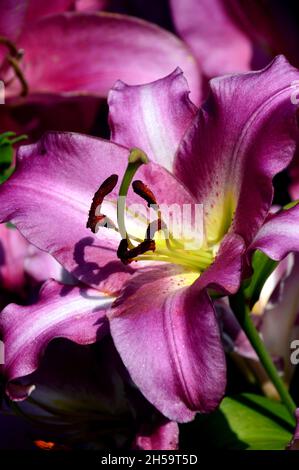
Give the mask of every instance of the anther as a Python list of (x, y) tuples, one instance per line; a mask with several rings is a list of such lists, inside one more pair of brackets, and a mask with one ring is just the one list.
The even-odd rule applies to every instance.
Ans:
[(22, 90), (21, 91), (21, 96), (26, 96), (28, 95), (29, 89), (28, 84), (22, 71), (19, 65), (18, 60), (18, 59), (14, 57), (9, 56), (8, 55), (7, 60), (12, 67), (14, 71), (16, 76), (19, 80), (21, 85)]
[(135, 260), (133, 259), (143, 254), (148, 251), (155, 251), (156, 246), (155, 245), (155, 241), (150, 239), (145, 240), (135, 247), (130, 249), (128, 247), (128, 240), (126, 239), (122, 239), (120, 243), (118, 248), (117, 253), (118, 258), (122, 261), (122, 263), (126, 265), (131, 263), (131, 262)]
[(114, 227), (113, 223), (108, 217), (103, 214), (96, 214), (96, 211), (100, 212), (102, 202), (107, 195), (112, 192), (116, 185), (118, 181), (118, 175), (113, 174), (104, 181), (96, 192), (93, 198), (89, 213), (88, 219), (86, 227), (91, 229), (94, 234), (98, 225), (100, 224), (100, 226)]
[(134, 192), (147, 202), (148, 207), (150, 207), (153, 205), (157, 205), (157, 202), (155, 197), (153, 193), (149, 188), (148, 186), (144, 184), (141, 180), (135, 180), (132, 184), (133, 190)]
[(0, 44), (3, 44), (8, 50), (11, 56), (18, 58), (19, 58), (20, 52), (16, 45), (15, 46), (14, 42), (7, 38), (3, 36), (0, 36)]

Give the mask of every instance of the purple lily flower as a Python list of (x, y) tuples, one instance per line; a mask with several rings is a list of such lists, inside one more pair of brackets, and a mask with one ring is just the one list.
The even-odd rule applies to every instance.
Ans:
[[(226, 366), (219, 330), (209, 289), (228, 295), (238, 291), (245, 267), (253, 250), (260, 249), (273, 259), (282, 259), (289, 252), (299, 249), (298, 226), (299, 210), (297, 206), (268, 217), (273, 197), (272, 177), (289, 164), (294, 152), (297, 133), (296, 108), (290, 99), (291, 82), (299, 77), (299, 73), (282, 56), (262, 71), (216, 78), (210, 82), (211, 95), (199, 111), (189, 100), (187, 83), (179, 69), (165, 78), (146, 85), (129, 86), (119, 81), (109, 93), (111, 141), (67, 133), (49, 133), (37, 143), (19, 148), (16, 173), (0, 187), (1, 221), (11, 220), (25, 237), (41, 249), (50, 253), (82, 284), (67, 292), (52, 281), (42, 292), (42, 307), (27, 307), (27, 315), (20, 314), (20, 308), (10, 304), (1, 314), (1, 327), (7, 355), (5, 370), (8, 392), (12, 398), (18, 398), (11, 381), (30, 374), (37, 368), (40, 354), (53, 337), (63, 336), (81, 344), (93, 343), (105, 334), (107, 315), (115, 345), (132, 379), (147, 399), (167, 418), (181, 422), (191, 420), (197, 411), (208, 412), (214, 409), (222, 399), (226, 384)], [(118, 183), (115, 175), (127, 175), (128, 156), (144, 156), (146, 151), (149, 161), (138, 169), (138, 195), (129, 187), (126, 204), (140, 204), (140, 193), (148, 200), (153, 199), (160, 205), (160, 229), (165, 218), (165, 206), (204, 203), (204, 242), (201, 248), (184, 250), (180, 244), (169, 245), (158, 235), (128, 249), (117, 230)], [(101, 210), (111, 221), (110, 229), (98, 223), (98, 233), (86, 229), (86, 219), (94, 192), (102, 201)], [(131, 241), (144, 237), (144, 226), (139, 219), (129, 217), (127, 234)], [(91, 218), (100, 221), (102, 216), (91, 209), (89, 225), (94, 229)]]
[(98, 112), (101, 98), (106, 98), (108, 91), (120, 76), (130, 84), (147, 83), (171, 72), (175, 67), (180, 66), (185, 70), (196, 102), (200, 101), (200, 73), (188, 47), (175, 36), (154, 25), (141, 20), (123, 15), (87, 12), (88, 2), (79, 2), (80, 12), (63, 12), (74, 3), (67, 0), (58, 0), (49, 4), (28, 0), (20, 6), (17, 0), (5, 0), (1, 10), (0, 35), (0, 78), (4, 81), (6, 104), (0, 107), (0, 120), (2, 128), (25, 132), (35, 139), (41, 135), (45, 129), (68, 130), (90, 132)]

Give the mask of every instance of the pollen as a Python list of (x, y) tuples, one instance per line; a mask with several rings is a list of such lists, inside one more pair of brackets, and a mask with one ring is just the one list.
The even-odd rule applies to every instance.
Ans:
[(139, 180), (135, 180), (132, 184), (132, 185), (134, 192), (146, 201), (149, 208), (152, 205), (157, 205), (157, 202), (155, 197), (153, 193), (143, 182)]
[(114, 174), (106, 179), (101, 185), (94, 195), (90, 209), (87, 223), (86, 227), (91, 229), (94, 234), (98, 225), (99, 224), (103, 226), (107, 226), (113, 223), (105, 215), (101, 214), (97, 215), (96, 212), (100, 211), (101, 205), (104, 199), (108, 194), (112, 192), (116, 185), (118, 181), (118, 176)]

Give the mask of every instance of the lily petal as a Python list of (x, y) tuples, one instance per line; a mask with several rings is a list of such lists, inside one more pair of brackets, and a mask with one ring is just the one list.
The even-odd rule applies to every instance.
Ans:
[(64, 337), (80, 344), (89, 344), (94, 342), (107, 332), (106, 312), (114, 299), (85, 287), (67, 287), (54, 281), (48, 281), (41, 290), (39, 299), (36, 304), (24, 307), (14, 304), (9, 305), (0, 313), (0, 327), (5, 347), (5, 356), (4, 375), (8, 381), (7, 392), (12, 399), (19, 400), (26, 398), (29, 392), (28, 387), (23, 387), (9, 383), (13, 380), (30, 374), (38, 367), (39, 359), (49, 342), (56, 337)]
[[(71, 9), (75, 0), (51, 0), (51, 2), (42, 2), (38, 0), (27, 0), (23, 3), (27, 3), (26, 20), (25, 26), (32, 24), (38, 20), (49, 15), (52, 15), (56, 13), (64, 12)], [(14, 3), (19, 3), (18, 1)]]
[(180, 422), (192, 420), (196, 411), (209, 412), (218, 405), (224, 393), (226, 381), (226, 372), (225, 359), (222, 347), (218, 325), (212, 304), (206, 292), (187, 287), (192, 281), (189, 275), (177, 268), (164, 266), (140, 271), (130, 280), (108, 314), (110, 321), (112, 337), (121, 357), (133, 380), (144, 395), (155, 407), (169, 419)]
[(26, 13), (27, 1), (18, 2), (15, 0), (2, 0), (1, 3), (0, 29), (0, 35), (8, 38), (12, 40), (15, 40), (21, 32)]
[(149, 84), (136, 86), (128, 86), (119, 80), (109, 93), (108, 98), (111, 134), (111, 140), (129, 148), (138, 147), (147, 153), (150, 159), (158, 163), (171, 171), (176, 150), (183, 135), (195, 114), (196, 108), (189, 99), (189, 91), (187, 83), (181, 70), (177, 68), (173, 73), (166, 77)]
[[(105, 13), (85, 13), (65, 13), (49, 16), (37, 22), (22, 35), (19, 46), (25, 50), (23, 69), (31, 92), (36, 93), (48, 92), (57, 93), (90, 93), (98, 96), (105, 97), (115, 81), (120, 78), (130, 84), (138, 84), (150, 82), (168, 74), (178, 66), (184, 70), (194, 97), (195, 102), (199, 100), (200, 86), (197, 65), (188, 48), (178, 38), (156, 26), (141, 20), (125, 16)], [(17, 86), (6, 91), (17, 94)]]
[(0, 224), (0, 284), (2, 289), (6, 289), (17, 292), (22, 291), (25, 281), (24, 261), (27, 254), (29, 244), (25, 238), (16, 229), (7, 227), (5, 224)]
[(250, 65), (252, 54), (252, 48), (250, 40), (235, 23), (231, 17), (228, 6), (223, 0), (171, 0), (171, 9), (176, 28), (180, 35), (192, 49), (206, 76), (211, 77), (227, 73), (247, 71), (250, 69)]
[(167, 420), (162, 416), (160, 416), (160, 422), (154, 426), (151, 426), (155, 429), (149, 429), (148, 423), (144, 425), (141, 431), (137, 435), (135, 439), (135, 445), (136, 449), (145, 450), (178, 450), (179, 430), (178, 424), (172, 421)]
[(297, 108), (291, 101), (292, 81), (299, 78), (299, 72), (288, 63), (283, 57), (279, 56), (266, 68), (261, 71), (223, 77), (210, 80), (211, 95), (190, 127), (180, 145), (175, 166), (176, 174), (205, 207), (207, 235), (209, 239), (215, 243), (222, 238), (233, 221), (233, 229), (249, 243), (261, 225), (270, 207), (273, 195), (272, 177), (288, 165), (294, 153), (297, 133), (296, 112)]
[(204, 271), (195, 283), (198, 289), (202, 289), (208, 287), (224, 294), (231, 294), (236, 293), (240, 285), (242, 270), (242, 256), (245, 251), (245, 244), (243, 239), (239, 235), (230, 233), (224, 237), (214, 262), (206, 271)]
[(270, 216), (261, 228), (249, 248), (249, 253), (257, 249), (263, 251), (269, 257), (278, 261), (282, 260), (285, 256), (291, 252), (299, 252), (299, 235), (298, 231), (299, 221), (299, 204), (287, 210), (283, 210)]

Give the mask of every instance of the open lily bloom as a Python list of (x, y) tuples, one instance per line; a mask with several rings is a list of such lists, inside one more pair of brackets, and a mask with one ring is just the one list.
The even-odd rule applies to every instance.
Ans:
[[(239, 287), (245, 266), (253, 250), (260, 249), (273, 259), (282, 259), (289, 252), (299, 248), (297, 229), (299, 210), (297, 206), (268, 217), (273, 196), (272, 177), (287, 166), (293, 155), (297, 134), (296, 107), (290, 100), (291, 81), (299, 78), (299, 73), (280, 56), (263, 71), (217, 78), (210, 82), (211, 96), (199, 111), (189, 100), (187, 83), (179, 69), (163, 79), (146, 85), (129, 86), (119, 81), (109, 94), (111, 142), (69, 133), (49, 133), (37, 143), (19, 148), (17, 171), (0, 189), (1, 221), (11, 220), (26, 238), (40, 248), (51, 253), (82, 284), (69, 290), (53, 282), (43, 291), (43, 309), (33, 309), (33, 318), (25, 329), (22, 308), (10, 304), (1, 314), (1, 327), (6, 348), (5, 372), (8, 392), (12, 398), (21, 398), (12, 386), (12, 380), (31, 374), (37, 368), (40, 354), (53, 337), (63, 336), (81, 344), (96, 342), (105, 332), (107, 315), (115, 345), (132, 379), (147, 399), (168, 419), (182, 422), (191, 420), (196, 412), (210, 412), (222, 399), (226, 384), (226, 364), (210, 290), (226, 294), (235, 293)], [(190, 246), (187, 239), (174, 236), (175, 223), (167, 227), (167, 207), (194, 207), (203, 203), (203, 232), (200, 246)], [(156, 224), (147, 227), (139, 204), (156, 204)], [(129, 212), (124, 218), (124, 205), (139, 207), (136, 218)], [(131, 180), (136, 170), (136, 180)], [(32, 335), (34, 342), (27, 341)]]

